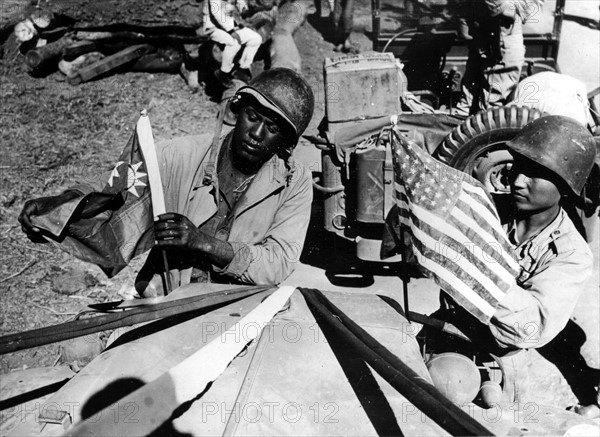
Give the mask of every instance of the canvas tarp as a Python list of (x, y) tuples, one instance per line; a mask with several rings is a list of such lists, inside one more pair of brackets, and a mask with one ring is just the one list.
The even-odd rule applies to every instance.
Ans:
[[(191, 402), (178, 408), (168, 421), (161, 425), (154, 435), (374, 435), (384, 434), (405, 435), (448, 435), (443, 429), (418, 410), (342, 343), (332, 342), (316, 322), (301, 293), (297, 291), (292, 294), (288, 308), (283, 309), (264, 330), (262, 336), (236, 357), (218, 379)], [(98, 421), (98, 412), (128, 393), (153, 380), (232, 326), (260, 303), (265, 296), (264, 292), (200, 315), (190, 315), (175, 322), (157, 321), (129, 330), (124, 330), (112, 345), (48, 400), (45, 405), (66, 410), (75, 420)], [(426, 381), (429, 377), (413, 335), (416, 328), (377, 295), (324, 292), (325, 296), (370, 334), (400, 358)], [(533, 418), (515, 404), (485, 412), (471, 404), (462, 409), (496, 433), (505, 434), (524, 425), (539, 435), (577, 423), (577, 416), (566, 422), (559, 412), (542, 408), (530, 413), (544, 415), (543, 421), (526, 422)], [(138, 403), (108, 410), (120, 427), (117, 435), (138, 435), (136, 429), (142, 409), (151, 408), (150, 404), (142, 400)], [(17, 426), (6, 435), (14, 436), (61, 435), (65, 430), (59, 425), (48, 425), (41, 431), (34, 414), (22, 416)], [(224, 286), (191, 284), (168, 295), (173, 298), (215, 290)], [(175, 402), (173, 393), (165, 389), (156, 395), (163, 403)], [(240, 342), (256, 327), (248, 326), (237, 333)]]
[[(383, 424), (376, 422), (376, 427), (388, 426), (394, 411), (413, 412), (416, 426), (421, 427), (421, 418), (405, 399), (363, 364), (353, 364), (351, 358), (344, 358), (349, 364), (350, 379), (342, 368), (335, 354), (343, 354), (339, 346), (334, 353), (299, 292), (295, 292), (288, 307), (275, 318), (259, 354), (255, 354), (256, 342), (252, 343), (187, 411), (173, 421), (172, 426), (182, 434), (201, 435), (222, 435), (226, 428), (237, 435), (301, 434), (305, 435), (350, 434), (377, 435), (372, 421), (376, 405)], [(96, 412), (130, 391), (154, 379), (233, 325), (265, 297), (262, 293), (165, 328), (165, 322), (155, 322), (125, 332), (104, 352), (47, 401), (70, 411), (75, 423), (82, 419), (82, 414), (92, 421)], [(329, 298), (383, 344), (401, 357), (418, 373), (429, 378), (413, 335), (414, 329), (403, 317), (377, 296), (339, 293), (326, 293)], [(33, 416), (21, 424), (8, 435), (53, 435), (48, 425), (41, 434)], [(169, 297), (212, 291), (221, 286), (190, 285), (178, 290)], [(131, 417), (120, 417), (125, 428), (135, 428), (135, 406), (131, 406)], [(254, 362), (254, 380), (246, 383), (245, 378), (250, 362)], [(442, 429), (432, 423), (435, 434), (444, 434)], [(242, 329), (239, 333), (241, 342), (246, 334)], [(396, 405), (391, 408), (388, 398)], [(358, 381), (367, 378), (368, 383)], [(358, 397), (355, 390), (363, 394)]]

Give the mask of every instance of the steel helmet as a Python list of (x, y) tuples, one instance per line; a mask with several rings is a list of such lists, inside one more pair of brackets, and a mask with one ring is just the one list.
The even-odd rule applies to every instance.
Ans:
[(574, 193), (579, 196), (590, 173), (594, 164), (596, 153), (595, 140), (589, 131), (581, 124), (572, 118), (564, 116), (553, 115), (539, 118), (526, 125), (507, 145), (512, 150), (551, 170), (564, 180)]
[(467, 357), (461, 354), (452, 352), (445, 352), (433, 356), (426, 364), (435, 387), (452, 402), (458, 405), (471, 401), (475, 398), (479, 391), (481, 382), (481, 376), (477, 367), (473, 361)]
[(238, 112), (240, 104), (244, 97), (252, 97), (262, 106), (273, 111), (283, 118), (293, 130), (297, 138), (304, 132), (312, 117), (314, 109), (314, 95), (310, 86), (302, 76), (290, 69), (284, 68), (274, 68), (265, 71), (254, 78), (248, 85), (241, 88), (237, 91), (231, 102), (231, 108), (234, 113)]

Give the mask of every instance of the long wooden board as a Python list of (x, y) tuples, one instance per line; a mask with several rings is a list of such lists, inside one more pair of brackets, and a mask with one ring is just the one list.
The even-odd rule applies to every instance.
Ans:
[(222, 291), (165, 302), (138, 308), (134, 308), (121, 312), (68, 322), (52, 326), (32, 330), (0, 337), (0, 355), (46, 344), (84, 336), (97, 332), (115, 329), (122, 327), (187, 313), (234, 301), (263, 291), (272, 286), (254, 286), (252, 287), (242, 287), (230, 290)]

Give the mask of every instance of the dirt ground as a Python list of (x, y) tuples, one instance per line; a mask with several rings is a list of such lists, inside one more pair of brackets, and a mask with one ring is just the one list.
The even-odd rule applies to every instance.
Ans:
[[(133, 280), (143, 259), (139, 259), (115, 277), (109, 279), (95, 266), (82, 263), (48, 245), (36, 245), (28, 241), (20, 229), (17, 217), (25, 201), (30, 198), (57, 194), (79, 179), (98, 177), (111, 167), (128, 139), (142, 107), (148, 109), (155, 140), (212, 131), (217, 105), (202, 92), (192, 93), (179, 75), (138, 73), (125, 73), (77, 86), (69, 85), (58, 71), (43, 78), (33, 78), (28, 75), (14, 38), (10, 37), (5, 45), (0, 64), (0, 127), (0, 336), (67, 321), (89, 304), (131, 297)], [(159, 24), (183, 22), (194, 25), (199, 14), (198, 3), (184, 0), (160, 1), (103, 1), (72, 0), (60, 3), (65, 12), (82, 21), (156, 23), (156, 10), (161, 10)], [(294, 36), (303, 59), (303, 73), (315, 88), (317, 99), (316, 111), (308, 131), (313, 134), (324, 113), (324, 102), (321, 93), (323, 58), (335, 55), (334, 46), (306, 22)], [(55, 365), (61, 361), (60, 345), (55, 344), (0, 356), (0, 373), (26, 368)], [(598, 288), (596, 280), (593, 291), (577, 307), (589, 338), (584, 347), (585, 358), (590, 365), (598, 368)], [(576, 401), (568, 386), (555, 369), (540, 357), (534, 363), (541, 391), (548, 393), (548, 402), (565, 406)], [(307, 281), (301, 285), (335, 289), (322, 270), (312, 266), (302, 266), (294, 276), (293, 281)], [(356, 25), (370, 31), (370, 1), (358, 1)], [(320, 166), (318, 152), (309, 144), (301, 143), (298, 152), (304, 162), (316, 168)], [(436, 297), (433, 293), (415, 293), (415, 310), (429, 310)], [(379, 277), (367, 289), (379, 290), (398, 286), (397, 278)], [(66, 290), (59, 284), (76, 276), (73, 289)], [(410, 286), (432, 289), (431, 284), (416, 282)], [(590, 307), (597, 315), (589, 320)], [(259, 62), (255, 67), (256, 71), (262, 68)]]

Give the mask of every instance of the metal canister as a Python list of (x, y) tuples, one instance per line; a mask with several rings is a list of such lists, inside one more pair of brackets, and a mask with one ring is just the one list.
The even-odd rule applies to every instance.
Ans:
[(345, 194), (342, 183), (341, 166), (336, 165), (335, 158), (332, 151), (322, 151), (321, 157), (322, 161), (322, 176), (324, 207), (324, 226), (327, 231), (334, 232), (342, 236), (346, 224), (345, 201)]
[(365, 149), (356, 149), (356, 176), (355, 180), (356, 198), (356, 220), (365, 223), (384, 223), (385, 195), (385, 189), (384, 170), (386, 158), (386, 147), (382, 145), (374, 144)]

